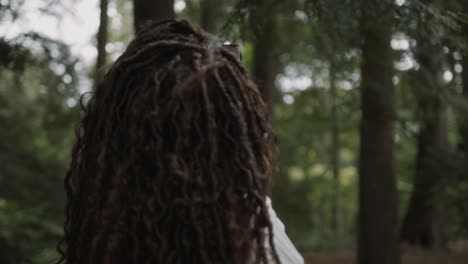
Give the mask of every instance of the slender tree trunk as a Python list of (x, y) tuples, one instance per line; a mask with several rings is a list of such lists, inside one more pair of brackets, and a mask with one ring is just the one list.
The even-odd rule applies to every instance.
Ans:
[[(462, 95), (465, 101), (466, 111), (464, 111), (460, 118), (460, 130), (461, 138), (460, 151), (463, 156), (463, 160), (464, 168), (462, 169), (464, 173), (464, 179), (468, 180), (468, 46), (467, 44), (463, 53), (462, 68), (463, 68), (462, 75), (462, 80), (463, 90)], [(468, 43), (468, 23), (463, 24), (463, 31)], [(464, 7), (464, 13), (468, 15), (468, 7)]]
[[(462, 23), (462, 29), (463, 29), (461, 37), (465, 39), (465, 44), (461, 51), (462, 57), (462, 68), (463, 70), (461, 74), (462, 84), (462, 94), (461, 94), (463, 102), (462, 106), (458, 111), (457, 121), (459, 129), (459, 137), (458, 148), (457, 150), (459, 155), (459, 170), (457, 184), (460, 184), (457, 187), (461, 192), (458, 196), (456, 203), (457, 210), (460, 212), (460, 222), (462, 226), (468, 226), (468, 205), (466, 202), (468, 199), (468, 192), (462, 192), (467, 189), (459, 186), (465, 186), (468, 182), (468, 22)], [(462, 10), (463, 14), (468, 15), (468, 6), (465, 5)]]
[(394, 127), (395, 111), (393, 78), (393, 52), (390, 45), (394, 12), (393, 0), (378, 1), (374, 0), (362, 0), (361, 32), (363, 40), (361, 73), (362, 77), (361, 90), (361, 107), (362, 115), (360, 139), (359, 182), (359, 215), (358, 264), (400, 264), (398, 224), (397, 196), (395, 174), (394, 149)]
[(418, 104), (421, 117), (421, 126), (418, 137), (418, 150), (413, 190), (409, 205), (402, 227), (401, 237), (403, 241), (416, 245), (428, 248), (441, 248), (444, 242), (443, 231), (443, 215), (444, 179), (447, 173), (447, 169), (442, 158), (448, 153), (448, 129), (446, 108), (440, 96), (443, 85), (441, 67), (443, 58), (442, 54), (424, 52), (418, 59), (421, 66), (417, 85), (421, 85), (418, 94), (419, 100)]
[[(464, 161), (465, 166), (463, 170), (465, 173), (465, 179), (468, 179), (468, 113), (464, 113), (461, 119), (461, 144), (460, 149), (463, 155)], [(463, 84), (463, 92), (462, 94), (465, 101), (465, 105), (466, 105), (468, 110), (468, 51), (466, 51), (463, 60), (463, 70), (462, 74)], [(468, 28), (466, 31), (468, 35)]]
[(332, 229), (334, 234), (335, 244), (336, 247), (340, 247), (342, 243), (342, 231), (341, 214), (340, 191), (340, 170), (341, 166), (340, 159), (340, 150), (341, 146), (339, 124), (338, 108), (337, 97), (338, 97), (336, 83), (336, 71), (335, 66), (332, 59), (331, 61), (330, 72), (330, 85), (331, 107), (331, 132), (332, 136), (331, 157), (331, 161), (334, 184), (333, 189), (332, 221)]
[(275, 48), (276, 34), (275, 17), (272, 11), (274, 4), (272, 0), (256, 0), (256, 10), (255, 19), (257, 27), (256, 32), (256, 37), (254, 45), (254, 57), (253, 74), (255, 78), (263, 99), (267, 105), (270, 113), (272, 116), (275, 99), (277, 92), (275, 84), (278, 67), (278, 60)]
[(100, 23), (98, 31), (97, 40), (97, 54), (98, 52), (96, 66), (95, 80), (96, 84), (102, 80), (104, 72), (104, 67), (106, 64), (107, 54), (106, 50), (106, 46), (108, 42), (108, 17), (107, 13), (109, 0), (101, 0), (100, 5)]
[(221, 1), (211, 0), (200, 0), (201, 18), (201, 25), (204, 30), (210, 33), (215, 34), (217, 29), (217, 23), (216, 19), (218, 15), (219, 9), (219, 5), (221, 5)]
[(133, 0), (134, 6), (134, 28), (136, 33), (139, 28), (149, 22), (157, 22), (166, 19), (175, 18), (174, 5), (174, 0)]
[[(468, 45), (463, 53), (462, 65), (463, 69), (462, 73), (462, 83), (463, 91), (462, 89), (463, 107), (459, 113), (458, 119), (459, 127), (460, 139), (458, 147), (458, 152), (460, 156), (459, 163), (459, 170), (460, 170), (458, 183), (462, 186), (468, 184), (468, 47)], [(468, 193), (464, 192), (457, 200), (457, 209), (459, 210), (461, 217), (461, 225), (466, 227), (468, 224), (468, 204), (465, 202), (468, 198)], [(465, 36), (468, 36), (468, 23), (465, 29)], [(466, 189), (466, 187), (462, 189)]]

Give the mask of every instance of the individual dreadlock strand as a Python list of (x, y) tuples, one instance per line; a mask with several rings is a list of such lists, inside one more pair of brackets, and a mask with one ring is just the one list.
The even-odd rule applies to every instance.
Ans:
[[(193, 173), (192, 175), (193, 179), (192, 179), (195, 184), (199, 186), (204, 186), (205, 184), (203, 177), (203, 175), (198, 171), (201, 170), (200, 166), (203, 166), (203, 162), (199, 159), (203, 154), (202, 152), (203, 148), (206, 148), (206, 139), (202, 137), (203, 133), (199, 122), (197, 122), (193, 124), (193, 131), (195, 131), (199, 136), (200, 140), (199, 144), (194, 145), (194, 151), (193, 149), (194, 156), (192, 157), (195, 161), (194, 166), (192, 169)], [(199, 118), (201, 111), (202, 110), (197, 110), (195, 116), (196, 119), (200, 119)]]
[[(80, 226), (86, 223), (86, 219), (82, 219), (82, 213), (83, 209), (73, 211), (67, 210), (67, 220), (65, 224), (65, 234), (69, 235), (64, 237), (66, 241), (68, 238), (76, 236), (81, 234), (76, 231), (80, 228)], [(71, 184), (66, 184), (66, 190), (68, 194), (67, 197), (68, 202), (67, 203), (67, 207), (75, 206), (79, 205), (79, 203), (84, 202), (77, 199), (81, 196), (71, 189)], [(70, 183), (70, 179), (71, 175), (71, 171), (68, 171), (66, 179), (66, 183)], [(79, 241), (72, 241), (75, 243), (70, 243), (67, 247), (66, 251), (68, 251), (70, 247), (73, 247)], [(72, 258), (76, 258), (78, 257), (76, 253), (74, 253)]]
[[(60, 242), (60, 246), (64, 246), (66, 242), (77, 235), (77, 228), (78, 230), (83, 219), (80, 216), (80, 211), (83, 209), (75, 210), (71, 210), (72, 206), (76, 206), (79, 202), (77, 199), (78, 195), (75, 187), (78, 182), (72, 179), (77, 176), (73, 175), (79, 172), (78, 165), (80, 161), (79, 155), (81, 151), (84, 140), (81, 134), (80, 126), (75, 126), (75, 132), (77, 139), (78, 144), (73, 147), (71, 164), (64, 181), (64, 184), (67, 195), (66, 214), (66, 221), (64, 226), (64, 230), (65, 234), (64, 239)], [(69, 249), (75, 245), (77, 241), (76, 240), (72, 242), (74, 243), (69, 243), (66, 248), (63, 252), (70, 255), (70, 259), (77, 260), (77, 256), (76, 252), (72, 252), (71, 255)], [(82, 116), (86, 117), (86, 113)], [(65, 259), (59, 260), (64, 261)]]
[[(224, 233), (222, 224), (220, 219), (218, 218), (214, 218), (215, 224), (216, 236), (217, 240), (216, 242), (220, 245), (221, 249), (223, 249), (227, 248), (225, 241), (224, 242), (225, 238), (221, 235)], [(228, 258), (226, 253), (225, 250), (221, 250), (220, 253), (222, 263), (228, 263)], [(216, 207), (214, 206), (212, 206), (212, 214), (214, 215), (218, 215), (218, 211)]]
[[(132, 253), (133, 253), (131, 257), (132, 257), (132, 263), (139, 263), (140, 261), (140, 254), (142, 249), (140, 249), (140, 245), (144, 243), (147, 241), (141, 241), (142, 243), (140, 243), (139, 235), (138, 232), (132, 232), (132, 234), (130, 234), (132, 245), (132, 246), (134, 249)], [(139, 227), (138, 223), (137, 223), (136, 219), (129, 224), (131, 225), (133, 230), (137, 230)], [(132, 213), (136, 213), (138, 212), (134, 212)]]
[(195, 214), (195, 206), (191, 206), (190, 211), (190, 215), (196, 231), (198, 235), (198, 244), (202, 250), (199, 252), (202, 258), (202, 262), (208, 264), (213, 263), (208, 256), (208, 254), (210, 253), (206, 252), (206, 244), (204, 240), (203, 239), (203, 231), (200, 227), (198, 221), (198, 220)]
[[(79, 234), (76, 243), (77, 245), (81, 244), (86, 243), (87, 235), (86, 229), (93, 223), (95, 217), (88, 217), (83, 219), (82, 223), (78, 226), (76, 226), (76, 230)], [(99, 200), (93, 201), (95, 202), (91, 204), (88, 199), (87, 205), (85, 208), (83, 201), (82, 203), (74, 205), (78, 208), (74, 211), (77, 212), (82, 209), (87, 215), (90, 212), (97, 212), (96, 208), (99, 204)], [(97, 161), (94, 166), (98, 169), (97, 178), (99, 182), (104, 176), (99, 167), (99, 161)], [(96, 184), (93, 181), (92, 185), (93, 184), (98, 191), (102, 189), (100, 184)], [(84, 193), (81, 190), (80, 193), (75, 193), (75, 201)], [(82, 256), (78, 251), (77, 256), (79, 258), (83, 258), (86, 256)], [(81, 220), (82, 218), (75, 217), (74, 220)], [(95, 198), (91, 194), (89, 199)], [(101, 146), (97, 146), (98, 149), (101, 149)], [(101, 155), (101, 160), (105, 159)], [(90, 255), (89, 253), (86, 257)], [(99, 157), (96, 158), (99, 160)]]
[[(104, 207), (105, 208), (100, 215), (99, 221), (102, 226), (102, 229), (95, 238), (94, 242), (96, 246), (99, 243), (100, 239), (104, 239), (110, 231), (114, 230), (115, 231), (120, 219), (123, 211), (124, 213), (127, 209), (120, 210), (121, 205), (117, 203), (121, 201), (124, 194), (121, 190), (121, 186), (122, 180), (129, 169), (132, 162), (132, 158), (123, 163), (121, 167), (117, 169), (115, 174), (112, 178), (108, 174), (109, 180), (109, 184), (112, 188), (105, 192)], [(113, 245), (109, 244), (107, 246), (109, 249)], [(110, 235), (112, 236), (112, 232)]]
[(197, 45), (185, 43), (182, 43), (178, 41), (174, 40), (169, 40), (165, 41), (161, 41), (154, 43), (148, 45), (134, 54), (129, 57), (116, 62), (118, 67), (124, 67), (129, 64), (136, 61), (141, 58), (144, 54), (157, 49), (167, 48), (168, 47), (173, 48), (188, 49), (186, 48), (192, 49), (196, 51), (203, 51), (203, 48)]
[(147, 28), (143, 28), (137, 32), (136, 31), (136, 35), (138, 38), (134, 40), (129, 44), (128, 48), (133, 48), (132, 44), (135, 44), (143, 42), (147, 39), (145, 38), (153, 36), (153, 42), (154, 40), (154, 35), (158, 36), (159, 35), (166, 30), (168, 30), (172, 24), (170, 20), (165, 20), (167, 21), (161, 21), (152, 25), (148, 25)]
[(224, 57), (231, 63), (228, 63), (232, 65), (243, 75), (247, 75), (247, 70), (243, 67), (241, 62), (238, 56), (234, 54), (233, 53), (233, 52), (228, 49), (224, 48), (222, 48), (220, 52), (221, 52)]
[[(258, 264), (268, 264), (266, 260), (267, 259), (264, 248), (264, 235), (262, 231), (262, 230), (257, 229), (255, 230), (256, 240), (256, 245), (255, 249), (257, 257), (255, 260), (255, 263)], [(258, 221), (257, 218), (256, 221)]]
[[(125, 112), (124, 107), (128, 102), (123, 100), (118, 103), (112, 106), (114, 110), (115, 113), (120, 113)], [(121, 84), (126, 88), (134, 87), (132, 86), (137, 83), (137, 80), (134, 78), (132, 78), (127, 80), (125, 84)], [(114, 121), (117, 130), (119, 129), (119, 125), (123, 122), (122, 121), (123, 116), (117, 114)], [(128, 96), (127, 92), (137, 89), (127, 89), (122, 92), (120, 96)], [(117, 83), (121, 80), (116, 80)], [(116, 132), (118, 131), (113, 131)]]
[[(256, 164), (252, 162), (256, 159), (253, 153), (251, 142), (247, 142), (246, 146), (248, 151), (249, 156), (248, 161), (251, 162), (252, 168), (256, 169)], [(237, 93), (237, 95), (234, 95), (234, 89), (228, 91), (231, 92), (231, 96), (243, 99), (243, 101), (242, 101), (238, 99), (238, 103), (242, 106), (244, 105), (248, 105), (248, 103), (243, 93)], [(229, 72), (231, 76), (235, 81), (236, 79), (236, 85), (238, 85), (238, 87), (243, 87), (242, 84), (231, 67), (228, 64), (227, 66), (230, 70)], [(246, 134), (249, 126), (245, 120), (247, 119), (248, 120), (250, 116), (250, 111), (247, 111), (247, 114), (244, 114), (245, 118), (241, 122), (245, 122), (246, 132)]]
[[(192, 42), (191, 38), (182, 35), (168, 34), (149, 34), (146, 36), (141, 36), (142, 39), (135, 44), (135, 47), (131, 48), (129, 46), (127, 50), (138, 50), (148, 45), (149, 44), (155, 43), (155, 41), (158, 41), (162, 39), (174, 39), (182, 43), (187, 42)], [(132, 43), (129, 44), (132, 45)]]
[[(257, 193), (254, 193), (254, 197), (259, 201), (260, 207), (260, 212), (262, 217), (261, 219), (266, 221), (267, 223), (267, 228), (269, 243), (274, 260), (279, 263), (280, 262), (277, 253), (274, 242), (274, 238), (273, 227), (272, 222), (269, 216), (268, 209), (265, 202), (265, 198)], [(261, 239), (263, 239), (263, 236), (260, 236)], [(263, 242), (261, 245), (263, 246)]]
[(193, 27), (185, 21), (181, 21), (170, 20), (166, 21), (157, 22), (147, 26), (144, 30), (142, 30), (136, 34), (140, 43), (144, 40), (144, 36), (158, 36), (164, 34), (175, 34), (175, 32), (179, 32), (184, 34), (178, 34), (177, 33), (178, 37), (183, 37), (193, 35), (199, 36), (199, 35), (203, 34), (201, 31)]
[[(206, 129), (209, 134), (214, 134), (216, 127), (216, 123), (213, 119), (214, 112), (212, 103), (210, 102), (206, 80), (204, 77), (201, 84), (203, 100), (205, 117), (206, 123)], [(209, 155), (208, 153), (209, 158), (208, 161), (209, 171), (211, 175), (215, 175), (215, 172), (213, 168), (215, 165), (216, 156), (218, 155), (218, 142), (212, 138), (208, 138), (209, 144), (207, 145), (211, 147), (208, 148)], [(210, 177), (213, 190), (215, 193), (218, 186), (218, 181), (216, 177)]]
[(193, 66), (195, 70), (199, 72), (201, 69), (201, 64), (202, 54), (199, 52), (193, 52), (192, 55)]
[[(257, 131), (254, 134), (257, 140), (253, 142), (262, 141), (266, 139), (270, 141), (271, 133), (272, 135), (271, 128), (266, 122), (264, 117), (255, 112), (246, 113), (247, 119), (249, 122), (250, 127)], [(251, 94), (247, 96), (248, 93), (243, 93), (244, 103), (250, 106), (254, 105), (257, 103), (263, 103), (261, 102), (255, 102), (254, 98), (259, 94), (257, 89), (254, 88), (249, 84), (246, 85), (252, 88), (247, 91)], [(260, 164), (263, 164), (265, 168), (270, 168), (271, 164), (270, 165), (269, 159), (265, 158), (265, 156), (255, 155), (260, 158)], [(238, 85), (241, 79), (237, 76)], [(264, 148), (264, 146), (260, 145), (259, 148), (255, 148), (258, 150), (260, 148)], [(234, 74), (236, 72), (231, 71), (231, 74)], [(272, 171), (267, 170), (267, 174)], [(268, 147), (266, 150), (270, 152)]]
[[(242, 81), (241, 80), (242, 77), (240, 76), (234, 68), (233, 66), (232, 66), (228, 63), (226, 63), (226, 66), (229, 70), (227, 72), (235, 82), (238, 87), (242, 87), (246, 86), (244, 82)], [(252, 106), (246, 92), (242, 92), (238, 90), (234, 90), (239, 93), (241, 99), (242, 97), (243, 101), (243, 105), (247, 107), (248, 110), (250, 110), (249, 113), (255, 113), (252, 111)]]
[[(57, 263), (62, 263), (65, 259), (66, 255), (70, 252), (68, 248), (64, 248), (64, 244), (73, 234), (74, 229), (72, 227), (72, 217), (75, 211), (67, 210), (72, 206), (74, 197), (72, 193), (72, 190), (69, 183), (71, 171), (68, 171), (65, 177), (64, 185), (67, 196), (67, 201), (65, 213), (66, 213), (64, 227), (64, 236), (57, 245), (57, 250), (61, 256)], [(72, 167), (75, 162), (75, 159), (72, 159)], [(70, 258), (74, 259), (74, 256), (70, 254)], [(76, 149), (78, 145), (73, 148)]]
[[(245, 141), (245, 139), (247, 132), (245, 121), (242, 116), (242, 115), (237, 108), (235, 103), (227, 89), (225, 87), (221, 80), (221, 79), (217, 70), (214, 71), (214, 76), (218, 83), (221, 90), (224, 95), (228, 100), (229, 104), (228, 104), (233, 112), (233, 113), (237, 120), (240, 127), (241, 133), (240, 140)], [(252, 175), (250, 169), (246, 168), (244, 164), (237, 159), (236, 162), (239, 167), (243, 171), (248, 175), (249, 175), (249, 184), (250, 188), (252, 187), (255, 182)], [(246, 144), (246, 142), (243, 143)]]
[[(247, 152), (249, 156), (247, 160), (251, 163), (250, 166), (252, 168), (258, 170), (258, 163), (255, 162), (257, 159), (252, 146), (252, 142), (248, 142), (246, 145)], [(239, 87), (243, 87), (241, 81), (236, 73), (233, 68), (228, 65), (229, 70), (230, 69), (229, 73), (231, 77), (235, 80), (236, 84)], [(250, 132), (256, 128), (255, 124), (252, 123), (251, 111), (247, 111), (247, 113), (243, 115), (245, 116), (248, 123), (250, 123), (251, 124), (246, 124), (246, 127), (250, 127)], [(242, 104), (245, 105), (249, 105), (248, 99), (247, 99), (243, 93), (237, 94), (242, 100)], [(258, 189), (262, 184), (258, 181), (262, 179), (258, 179), (256, 182)], [(258, 140), (258, 137), (254, 138)]]

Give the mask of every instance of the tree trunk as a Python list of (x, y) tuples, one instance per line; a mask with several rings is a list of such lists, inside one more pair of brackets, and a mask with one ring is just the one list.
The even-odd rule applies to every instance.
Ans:
[(330, 74), (330, 85), (331, 107), (331, 132), (332, 136), (331, 157), (331, 161), (334, 185), (333, 183), (333, 193), (332, 216), (332, 228), (334, 235), (335, 245), (338, 249), (341, 245), (342, 237), (341, 208), (340, 197), (340, 169), (341, 165), (340, 160), (340, 152), (341, 144), (340, 139), (339, 120), (338, 111), (336, 79), (336, 70), (334, 64), (331, 59)]
[[(464, 173), (465, 171), (465, 179), (468, 179), (468, 113), (465, 113), (461, 119), (461, 150), (464, 156), (465, 163)], [(463, 82), (463, 92), (462, 94), (465, 101), (465, 105), (468, 106), (468, 53), (467, 51), (465, 55), (463, 58), (463, 70), (462, 74)], [(467, 32), (468, 34), (468, 29)]]
[[(462, 95), (466, 102), (468, 102), (468, 51), (463, 58), (463, 70), (462, 74), (463, 82), (463, 90)], [(464, 117), (461, 121), (462, 123), (462, 151), (464, 152), (468, 152), (468, 115), (464, 115), (465, 119)]]
[[(460, 151), (463, 156), (463, 161), (464, 167), (462, 170), (464, 173), (463, 178), (468, 181), (468, 44), (463, 52), (462, 69), (463, 67), (462, 76), (462, 80), (463, 90), (462, 95), (465, 102), (466, 107), (463, 112), (460, 118), (460, 139), (461, 137)], [(468, 36), (468, 28), (468, 23), (465, 23), (463, 29), (464, 35)], [(464, 12), (468, 15), (468, 7), (465, 7)], [(467, 42), (468, 38), (467, 36)]]
[[(460, 226), (468, 227), (468, 205), (466, 202), (468, 199), (467, 185), (468, 181), (468, 43), (468, 22), (463, 22), (461, 36), (465, 39), (465, 44), (462, 48), (461, 52), (462, 56), (462, 62), (461, 60), (462, 68), (461, 76), (462, 84), (462, 91), (461, 95), (463, 104), (461, 106), (458, 110), (457, 120), (459, 131), (459, 140), (457, 149), (459, 157), (459, 163), (458, 168), (459, 172), (457, 175), (457, 181), (454, 183), (457, 184), (457, 196), (455, 205), (459, 213), (460, 221)], [(468, 13), (468, 6), (465, 5), (461, 12), (466, 16)]]
[(397, 192), (396, 188), (394, 156), (394, 127), (395, 111), (393, 78), (393, 52), (390, 46), (394, 7), (393, 0), (378, 1), (374, 0), (363, 0), (361, 8), (362, 14), (360, 24), (363, 41), (362, 47), (361, 84), (361, 107), (362, 115), (360, 139), (359, 182), (359, 203), (358, 264), (400, 264), (398, 225)]
[(157, 22), (166, 19), (175, 18), (174, 5), (174, 0), (134, 0), (134, 28), (136, 32), (143, 26), (147, 23), (152, 22)]
[(108, 41), (108, 17), (107, 13), (108, 9), (108, 0), (101, 0), (100, 5), (100, 23), (98, 31), (97, 40), (97, 60), (96, 64), (95, 83), (98, 84), (102, 80), (104, 73), (104, 68), (106, 64), (107, 54), (106, 50), (106, 46)]
[(278, 69), (278, 57), (275, 50), (276, 34), (275, 17), (272, 11), (274, 2), (271, 0), (257, 0), (255, 3), (256, 12), (255, 17), (256, 27), (256, 37), (254, 45), (254, 58), (253, 73), (263, 99), (268, 108), (270, 115), (273, 115), (273, 110), (275, 99), (277, 92), (275, 82)]
[(443, 215), (444, 179), (447, 173), (447, 169), (445, 163), (442, 159), (448, 153), (448, 129), (446, 108), (440, 96), (442, 85), (442, 75), (441, 70), (443, 55), (435, 53), (430, 54), (425, 51), (419, 56), (418, 60), (421, 66), (417, 85), (421, 85), (418, 94), (418, 101), (419, 113), (421, 116), (421, 126), (418, 137), (418, 151), (416, 163), (416, 171), (414, 181), (413, 190), (408, 209), (402, 227), (401, 240), (412, 244), (424, 247), (437, 249), (442, 247), (444, 242), (443, 231)]
[[(463, 89), (462, 91), (463, 105), (462, 109), (460, 109), (458, 118), (460, 138), (458, 150), (460, 156), (459, 163), (459, 170), (460, 170), (458, 182), (460, 186), (465, 186), (468, 182), (468, 46), (467, 46), (463, 53), (462, 66), (463, 70), (461, 74), (462, 74), (462, 85)], [(458, 194), (460, 194), (456, 205), (460, 215), (461, 220), (460, 221), (462, 226), (467, 227), (468, 225), (468, 205), (466, 202), (468, 199), (468, 192), (466, 192), (466, 187), (462, 187)], [(468, 23), (465, 27), (465, 36), (468, 36)]]
[(201, 25), (204, 30), (210, 33), (215, 34), (217, 29), (217, 23), (216, 19), (219, 11), (219, 5), (221, 5), (221, 1), (211, 0), (200, 0), (201, 18)]

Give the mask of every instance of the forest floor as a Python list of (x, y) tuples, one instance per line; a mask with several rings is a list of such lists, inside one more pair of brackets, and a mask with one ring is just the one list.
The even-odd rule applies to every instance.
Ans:
[[(402, 248), (402, 264), (468, 264), (468, 243), (466, 244), (454, 246), (446, 250), (436, 252), (413, 248), (408, 248), (406, 247)], [(355, 256), (355, 252), (351, 250), (343, 250), (341, 251), (305, 254), (306, 264), (356, 264)]]

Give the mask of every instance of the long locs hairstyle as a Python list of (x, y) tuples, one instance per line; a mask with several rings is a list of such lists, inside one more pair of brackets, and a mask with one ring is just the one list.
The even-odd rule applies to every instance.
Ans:
[(58, 247), (62, 257), (58, 263), (76, 264), (207, 263), (266, 263), (271, 260), (279, 262), (272, 238), (272, 226), (265, 201), (271, 180), (273, 136), (266, 114), (266, 108), (255, 85), (231, 49), (219, 45), (213, 37), (184, 21), (169, 20), (147, 26), (141, 30), (114, 64), (83, 109), (83, 113), (76, 130), (77, 140), (72, 152), (70, 167), (65, 179), (67, 197), (65, 235)]

